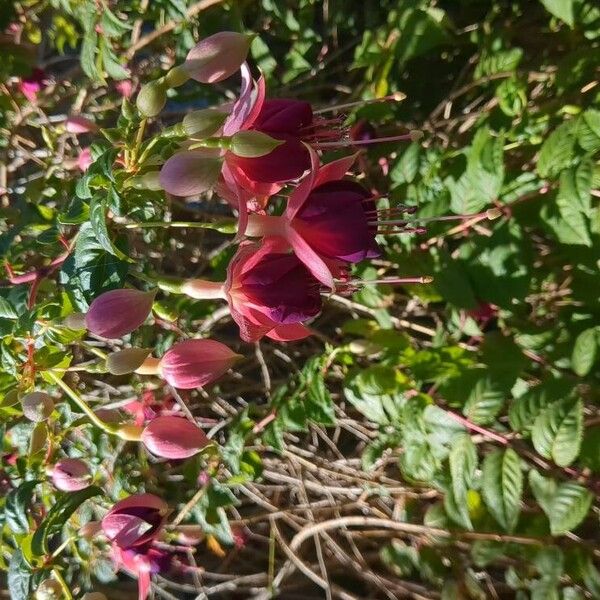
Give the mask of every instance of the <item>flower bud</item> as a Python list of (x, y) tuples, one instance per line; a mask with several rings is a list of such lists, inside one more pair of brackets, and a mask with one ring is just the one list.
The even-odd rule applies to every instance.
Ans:
[(240, 67), (245, 60), (254, 36), (247, 35), (234, 32), (225, 31), (217, 33), (202, 40), (188, 53), (184, 66), (191, 78), (202, 83), (217, 83), (233, 75)]
[(230, 151), (237, 156), (244, 158), (254, 158), (263, 156), (268, 154), (283, 143), (283, 140), (277, 140), (262, 132), (251, 130), (236, 132), (231, 138), (230, 143)]
[(129, 441), (134, 441), (139, 442), (141, 439), (142, 429), (140, 426), (132, 424), (126, 424), (119, 426), (115, 433), (119, 437), (124, 440)]
[(61, 460), (55, 464), (51, 471), (51, 479), (56, 488), (62, 491), (71, 492), (77, 491), (89, 487), (91, 476), (88, 466), (80, 459), (67, 458)]
[(98, 592), (90, 592), (92, 593), (87, 593), (83, 596), (81, 600), (108, 600), (106, 596), (102, 593)]
[(46, 579), (39, 585), (35, 593), (35, 600), (60, 600), (63, 596), (63, 591), (61, 586), (58, 581), (51, 579)]
[(160, 375), (173, 387), (184, 389), (191, 389), (203, 386), (219, 378), (241, 357), (223, 344), (214, 340), (202, 339), (190, 339), (176, 344), (161, 358), (159, 366)]
[(67, 117), (65, 124), (65, 130), (69, 133), (78, 134), (85, 133), (94, 132), (98, 130), (98, 126), (94, 122), (87, 118), (79, 115), (71, 115)]
[(190, 78), (190, 75), (186, 68), (182, 65), (179, 65), (169, 70), (169, 71), (164, 78), (167, 85), (171, 88), (175, 88), (185, 84)]
[(101, 337), (112, 339), (119, 338), (134, 331), (145, 321), (151, 310), (156, 291), (144, 292), (133, 289), (118, 289), (103, 293), (93, 301), (85, 318), (86, 327), (92, 333)]
[(134, 372), (141, 366), (150, 353), (150, 349), (138, 348), (128, 348), (112, 353), (106, 358), (106, 367), (109, 373), (116, 375), (122, 375)]
[(166, 103), (166, 92), (168, 88), (163, 79), (159, 79), (148, 83), (143, 86), (138, 94), (136, 101), (136, 106), (143, 117), (153, 117), (159, 114)]
[(25, 395), (21, 400), (22, 408), (24, 416), (31, 421), (36, 422), (40, 422), (46, 420), (52, 412), (54, 408), (54, 403), (51, 397), (46, 392), (32, 392)]
[(215, 157), (214, 150), (194, 150), (180, 152), (174, 155), (167, 160), (160, 172), (160, 184), (165, 191), (174, 195), (186, 197), (196, 195), (211, 189), (217, 182), (221, 171), (222, 161)]
[(122, 549), (134, 548), (145, 544), (155, 539), (161, 531), (168, 513), (168, 505), (160, 498), (152, 494), (136, 494), (117, 502), (102, 520), (102, 529), (108, 539)]
[(141, 437), (143, 443), (152, 454), (166, 459), (183, 459), (188, 458), (196, 454), (210, 443), (204, 431), (185, 418), (176, 416), (159, 416), (151, 421), (145, 428)]
[(192, 136), (200, 138), (208, 137), (214, 135), (222, 126), (227, 118), (227, 114), (212, 108), (194, 111), (187, 114), (182, 121), (183, 130), (188, 136)]

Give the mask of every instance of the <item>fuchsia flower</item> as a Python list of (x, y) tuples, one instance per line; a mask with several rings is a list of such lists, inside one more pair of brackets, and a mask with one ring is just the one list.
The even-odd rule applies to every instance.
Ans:
[(44, 70), (36, 67), (32, 69), (31, 75), (21, 79), (19, 83), (19, 89), (27, 99), (31, 102), (35, 101), (37, 94), (47, 86), (48, 80)]
[(101, 337), (112, 339), (123, 337), (138, 328), (146, 319), (151, 311), (156, 291), (144, 292), (133, 289), (117, 289), (106, 292), (95, 298), (85, 316), (85, 325), (90, 332)]
[(125, 550), (138, 548), (142, 550), (158, 537), (165, 522), (168, 511), (168, 505), (160, 498), (152, 494), (145, 493), (132, 495), (116, 503), (113, 507), (104, 517), (101, 523), (103, 532), (112, 543), (121, 549)]
[(321, 309), (320, 284), (294, 254), (290, 253), (288, 244), (280, 238), (272, 237), (265, 240), (262, 244), (248, 241), (242, 243), (229, 265), (226, 283), (221, 284), (199, 280), (189, 280), (183, 287), (183, 292), (192, 297), (200, 299), (220, 297), (228, 301), (232, 317), (240, 328), (240, 336), (245, 341), (252, 342), (266, 336), (276, 340), (287, 341), (302, 339), (310, 335), (310, 330), (302, 323), (317, 315)]
[(74, 492), (90, 486), (91, 474), (86, 463), (79, 459), (67, 458), (59, 461), (55, 464), (50, 473), (53, 484), (61, 491)]
[(151, 421), (142, 432), (141, 439), (146, 448), (156, 456), (169, 459), (186, 459), (198, 453), (210, 442), (203, 430), (185, 418), (176, 416), (159, 416)]

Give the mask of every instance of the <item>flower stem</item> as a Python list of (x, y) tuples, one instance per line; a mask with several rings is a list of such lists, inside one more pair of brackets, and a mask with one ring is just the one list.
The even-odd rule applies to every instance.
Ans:
[(73, 600), (72, 594), (68, 585), (64, 579), (58, 568), (52, 568), (53, 575), (61, 587), (64, 597), (68, 600)]
[(118, 435), (118, 426), (106, 422), (99, 418), (83, 399), (80, 395), (76, 392), (59, 377), (51, 371), (46, 371), (46, 375), (57, 385), (62, 388), (65, 393), (86, 415), (92, 423), (105, 432), (114, 435)]
[(237, 230), (234, 219), (228, 220), (223, 219), (221, 222), (208, 222), (208, 223), (193, 221), (153, 221), (134, 223), (129, 223), (121, 225), (123, 227), (127, 229), (160, 228), (182, 228), (205, 229), (211, 229), (216, 230), (222, 233), (236, 233)]

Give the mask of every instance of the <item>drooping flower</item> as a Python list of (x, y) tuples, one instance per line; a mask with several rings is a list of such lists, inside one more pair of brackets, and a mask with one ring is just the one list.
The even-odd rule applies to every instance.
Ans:
[(101, 337), (112, 339), (119, 338), (134, 331), (145, 321), (151, 310), (156, 291), (145, 292), (133, 289), (118, 289), (106, 292), (95, 298), (85, 316), (85, 323), (88, 330), (92, 333)]
[(123, 550), (141, 548), (153, 541), (160, 534), (168, 512), (168, 505), (160, 498), (152, 494), (145, 493), (132, 495), (116, 503), (113, 507), (102, 519), (102, 529), (104, 533), (111, 542)]
[[(241, 338), (245, 341), (255, 341), (265, 336), (282, 341), (302, 339), (310, 335), (310, 331), (303, 323), (318, 314), (321, 309), (320, 284), (294, 254), (290, 253), (288, 244), (280, 238), (272, 237), (266, 239), (262, 244), (248, 241), (242, 243), (229, 265), (227, 280), (220, 288), (218, 296), (227, 299), (232, 317), (240, 328)], [(183, 292), (192, 297), (204, 299), (217, 296), (209, 282), (198, 280), (189, 280), (183, 287)]]
[(59, 490), (63, 491), (72, 492), (80, 490), (89, 486), (91, 478), (91, 473), (86, 463), (79, 459), (70, 458), (66, 458), (59, 461), (52, 467), (50, 475), (53, 483)]
[(198, 453), (210, 443), (204, 431), (184, 417), (172, 416), (159, 416), (151, 421), (144, 429), (141, 436), (141, 440), (148, 450), (157, 456), (169, 459), (186, 459)]
[(32, 103), (36, 98), (38, 93), (46, 87), (48, 83), (47, 75), (43, 69), (37, 67), (32, 69), (32, 72), (26, 77), (22, 78), (19, 84), (19, 89), (28, 100)]

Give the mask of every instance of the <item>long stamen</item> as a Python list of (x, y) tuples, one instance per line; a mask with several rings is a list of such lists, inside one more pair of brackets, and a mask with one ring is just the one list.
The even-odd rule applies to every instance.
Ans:
[(351, 108), (358, 106), (363, 106), (376, 103), (391, 101), (399, 102), (405, 99), (406, 95), (401, 92), (397, 92), (383, 97), (340, 104), (323, 108), (313, 111), (314, 114), (319, 114)]
[(396, 136), (392, 136), (360, 141), (358, 142), (354, 140), (341, 140), (338, 142), (323, 142), (316, 145), (316, 149), (329, 148), (336, 148), (352, 146), (360, 144), (360, 145), (364, 145), (397, 141), (416, 141), (422, 137), (422, 132), (418, 131), (411, 131), (410, 133)]
[(398, 278), (394, 277), (371, 280), (350, 280), (347, 284), (361, 286), (375, 284), (428, 284), (434, 281), (432, 276), (420, 276), (416, 277)]
[(447, 215), (438, 217), (422, 218), (418, 218), (414, 219), (415, 222), (424, 223), (442, 221), (452, 221), (479, 218), (486, 218), (489, 220), (494, 220), (498, 218), (503, 214), (501, 210), (497, 208), (492, 208), (480, 213), (459, 215)]

